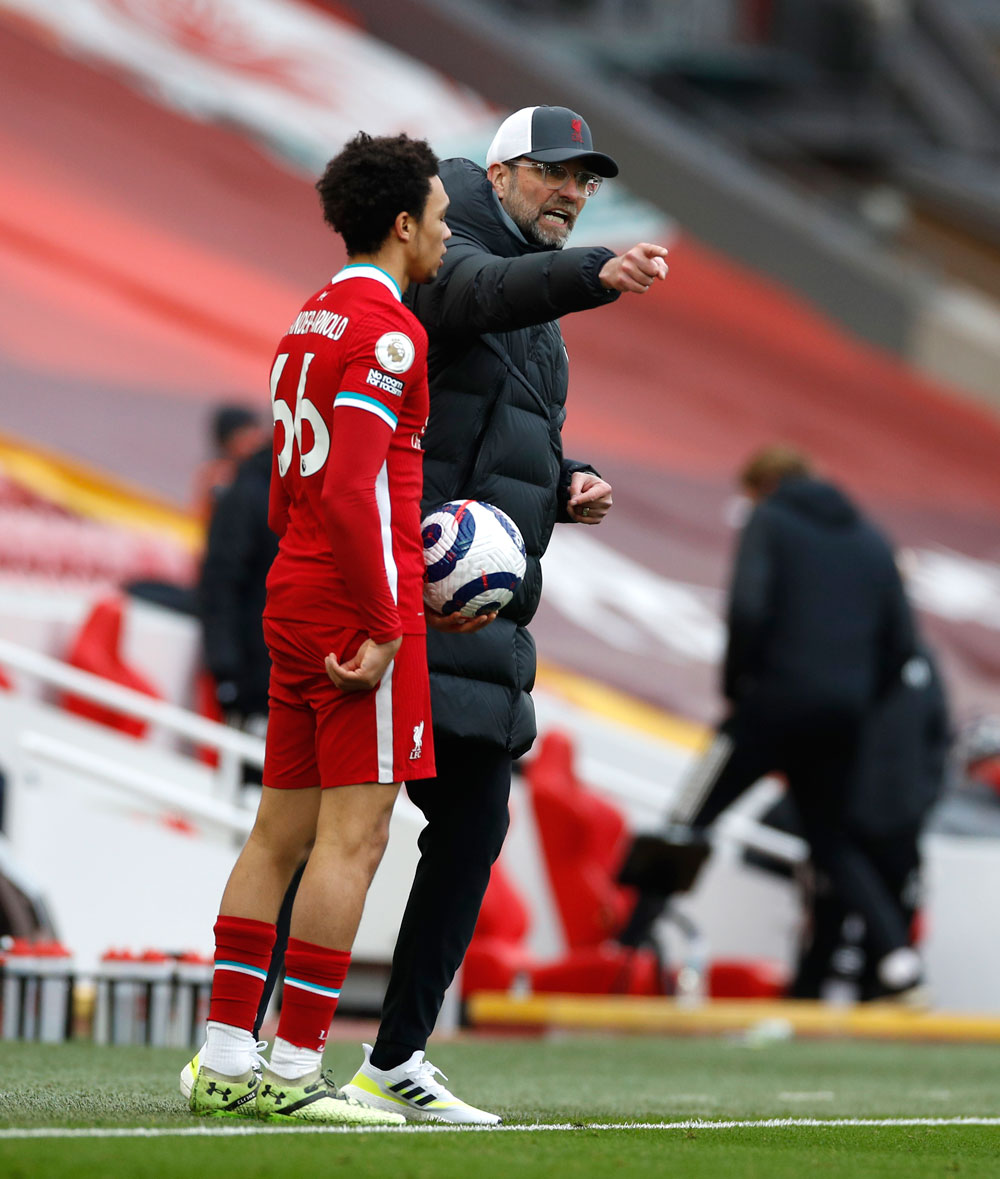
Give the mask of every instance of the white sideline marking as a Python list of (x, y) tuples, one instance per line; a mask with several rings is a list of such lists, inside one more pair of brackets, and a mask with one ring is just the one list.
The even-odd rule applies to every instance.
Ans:
[(398, 1126), (210, 1126), (135, 1128), (20, 1128), (0, 1129), (0, 1139), (62, 1139), (83, 1138), (106, 1139), (178, 1137), (230, 1137), (275, 1134), (359, 1134), (378, 1133), (401, 1134), (451, 1133), (472, 1131), (486, 1133), (519, 1132), (649, 1130), (714, 1130), (752, 1128), (782, 1128), (1000, 1126), (1000, 1117), (969, 1117), (943, 1118), (928, 1117), (871, 1119), (857, 1118), (780, 1118), (749, 1120), (712, 1121), (700, 1119), (655, 1123), (584, 1123), (505, 1125), (495, 1126), (473, 1125), (428, 1124)]

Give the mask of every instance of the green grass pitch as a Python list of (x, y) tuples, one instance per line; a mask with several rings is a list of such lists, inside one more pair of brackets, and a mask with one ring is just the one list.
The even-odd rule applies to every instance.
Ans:
[[(337, 1172), (355, 1177), (462, 1179), (507, 1174), (521, 1178), (574, 1176), (783, 1177), (1000, 1176), (1000, 1052), (996, 1047), (801, 1040), (752, 1047), (736, 1039), (561, 1035), (547, 1038), (469, 1038), (433, 1044), (430, 1054), (463, 1097), (504, 1114), (503, 1130), (323, 1131), (259, 1127), (253, 1123), (193, 1119), (175, 1089), (184, 1054), (176, 1050), (0, 1043), (0, 1174), (7, 1179), (121, 1176), (309, 1176)], [(326, 1052), (339, 1080), (348, 1080), (361, 1057), (358, 1046), (338, 1040)]]

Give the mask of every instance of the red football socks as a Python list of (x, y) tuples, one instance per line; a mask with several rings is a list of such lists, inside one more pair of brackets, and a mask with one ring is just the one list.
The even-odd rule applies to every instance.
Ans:
[(351, 958), (351, 954), (290, 937), (285, 959), (286, 975), (277, 1037), (299, 1047), (322, 1052)]
[(277, 930), (273, 923), (220, 915), (214, 928), (216, 942), (215, 961), (209, 1020), (248, 1030), (253, 1030), (270, 963)]

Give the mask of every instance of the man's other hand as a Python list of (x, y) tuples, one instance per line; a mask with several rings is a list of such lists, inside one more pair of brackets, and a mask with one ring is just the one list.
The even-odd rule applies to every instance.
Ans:
[(601, 523), (611, 508), (613, 502), (611, 485), (591, 471), (574, 471), (570, 484), (570, 494), (567, 503), (567, 512), (573, 521), (590, 525), (596, 525)]
[(444, 615), (432, 609), (425, 604), (425, 613), (427, 624), (437, 630), (446, 633), (466, 634), (478, 632), (495, 620), (497, 616), (496, 612), (474, 617), (470, 617), (456, 613), (448, 615)]

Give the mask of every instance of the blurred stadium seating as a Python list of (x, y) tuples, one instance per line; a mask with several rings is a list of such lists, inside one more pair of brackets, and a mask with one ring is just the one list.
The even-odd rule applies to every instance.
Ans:
[[(342, 262), (338, 243), (320, 223), (309, 181), (319, 165), (363, 121), (368, 131), (406, 129), (429, 136), (442, 153), (480, 155), (501, 112), (540, 95), (534, 78), (508, 74), (500, 97), (494, 70), (483, 67), (479, 92), (371, 34), (391, 7), (403, 32), (423, 5), (181, 5), (197, 36), (168, 1), (121, 5), (79, 0), (71, 24), (62, 9), (36, 0), (0, 0), (0, 63), (5, 89), (4, 149), (7, 179), (0, 189), (0, 368), (5, 436), (0, 441), (0, 634), (63, 658), (97, 600), (137, 578), (190, 585), (197, 563), (198, 529), (183, 519), (191, 475), (204, 453), (207, 416), (222, 391), (240, 390), (248, 404), (264, 406), (272, 344), (303, 298)], [(632, 140), (616, 131), (633, 113), (631, 90), (616, 109), (594, 81), (595, 137), (626, 165), (617, 197), (611, 184), (580, 224), (613, 245), (663, 233), (671, 243), (671, 280), (647, 300), (563, 323), (573, 366), (566, 451), (594, 463), (615, 485), (616, 513), (599, 538), (557, 535), (545, 562), (549, 591), (533, 628), (545, 659), (626, 694), (632, 724), (644, 705), (707, 724), (716, 717), (720, 597), (732, 539), (729, 511), (732, 472), (752, 447), (780, 436), (802, 444), (915, 554), (924, 620), (952, 684), (958, 712), (1000, 711), (1000, 426), (995, 415), (914, 369), (904, 338), (916, 331), (922, 283), (894, 279), (893, 298), (908, 311), (889, 330), (863, 302), (872, 330), (852, 334), (814, 292), (804, 294), (725, 254), (728, 233), (767, 253), (737, 205), (702, 199), (698, 226), (676, 213), (699, 205), (675, 169), (641, 182), (642, 134), (669, 140), (660, 123), (635, 124)], [(568, 891), (550, 898), (547, 929), (527, 929), (512, 894), (561, 820), (534, 815), (512, 834), (512, 870), (498, 876), (477, 942), (506, 946), (493, 963), (504, 979), (538, 967), (546, 943), (553, 980), (560, 953), (587, 952), (612, 977), (602, 946), (622, 901), (605, 875), (580, 913)], [(149, 614), (108, 649), (165, 701), (196, 704), (197, 660), (190, 624)], [(690, 748), (664, 740), (655, 751), (667, 769), (637, 772), (646, 793), (630, 813), (603, 780), (592, 809), (609, 847), (615, 842), (613, 802), (629, 824), (657, 812)], [(575, 737), (591, 758), (598, 738), (609, 750), (602, 762), (626, 774), (647, 752), (617, 747), (598, 710), (577, 713)], [(709, 878), (702, 903), (728, 961), (744, 962), (745, 951)], [(810, 229), (823, 238), (829, 211), (806, 203), (777, 235), (792, 254)], [(789, 942), (791, 905), (762, 933), (771, 952)], [(870, 237), (873, 290), (893, 249)], [(562, 716), (565, 700), (542, 685), (539, 714)], [(747, 184), (761, 201), (783, 211), (782, 189)], [(723, 170), (741, 171), (746, 161), (710, 149)], [(264, 11), (287, 18), (264, 37), (258, 20)], [(717, 986), (774, 986), (768, 977), (723, 982)], [(871, 344), (881, 334), (898, 336), (895, 353)], [(577, 919), (599, 925), (578, 937), (565, 933)], [(460, 42), (442, 38), (438, 67)], [(630, 173), (647, 205), (627, 198)], [(531, 900), (546, 888), (535, 874)]]

